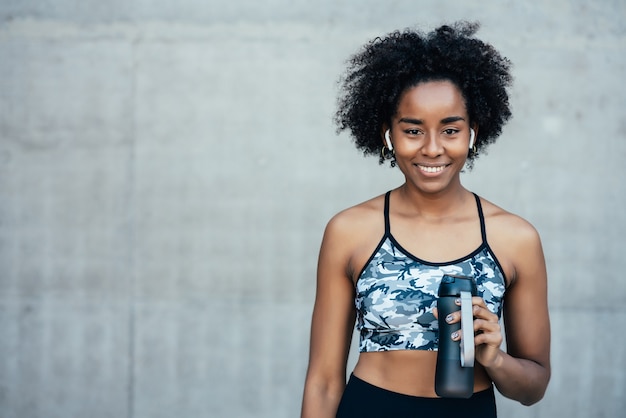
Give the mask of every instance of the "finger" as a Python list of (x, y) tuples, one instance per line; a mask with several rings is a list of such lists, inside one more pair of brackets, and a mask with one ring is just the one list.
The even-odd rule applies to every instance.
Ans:
[(486, 306), (474, 305), (472, 309), (473, 317), (478, 318), (484, 319), (490, 321), (498, 322), (499, 320), (498, 316), (494, 313), (489, 310)]
[[(486, 304), (483, 298), (479, 296), (473, 296), (472, 299), (472, 305), (476, 305), (481, 306), (486, 308)], [(455, 304), (459, 306), (461, 305), (461, 300), (460, 298), (456, 298), (455, 300)]]
[(446, 323), (451, 324), (453, 324), (459, 322), (461, 319), (460, 311), (456, 311), (456, 312), (449, 313), (445, 318)]
[(499, 322), (488, 321), (481, 319), (474, 319), (474, 330), (475, 334), (480, 333), (496, 333), (501, 334), (501, 328)]
[[(452, 312), (448, 314), (445, 318), (445, 320), (448, 324), (452, 324), (457, 322), (460, 321), (460, 310), (454, 312)], [(437, 308), (433, 308), (433, 313), (436, 319), (440, 318), (439, 317)]]
[(472, 305), (475, 306), (479, 306), (483, 308), (487, 309), (487, 307), (486, 303), (482, 297), (478, 296), (474, 296), (473, 298), (472, 296)]
[(462, 336), (462, 332), (461, 330), (457, 330), (457, 331), (452, 332), (450, 336), (453, 341), (457, 341), (461, 340)]
[(474, 340), (475, 346), (483, 345), (487, 345), (495, 347), (500, 347), (502, 343), (503, 339), (501, 332), (483, 332), (481, 333), (475, 334)]
[[(479, 332), (474, 335), (474, 346), (485, 345), (489, 345), (495, 347), (500, 347), (503, 340), (502, 335), (500, 331), (498, 325), (497, 329), (493, 329), (493, 332)], [(454, 341), (460, 341), (463, 335), (461, 330), (451, 333), (450, 338)]]
[(475, 320), (474, 326), (475, 328), (474, 342), (475, 346), (488, 345), (494, 347), (500, 347), (502, 343), (503, 339), (499, 323), (495, 323), (481, 320)]

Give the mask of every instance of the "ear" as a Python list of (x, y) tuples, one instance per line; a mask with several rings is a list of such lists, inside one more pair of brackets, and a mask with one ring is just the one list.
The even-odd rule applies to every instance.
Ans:
[(478, 140), (478, 125), (474, 124), (470, 129), (470, 138), (469, 149), (472, 149), (476, 144)]
[(393, 145), (391, 139), (391, 135), (389, 127), (387, 125), (383, 125), (382, 130), (381, 129), (383, 140), (383, 145), (387, 147), (389, 151), (393, 151)]

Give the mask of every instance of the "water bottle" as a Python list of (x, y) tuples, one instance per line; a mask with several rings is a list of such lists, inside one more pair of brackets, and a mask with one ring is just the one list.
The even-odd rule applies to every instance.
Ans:
[[(468, 398), (472, 396), (474, 387), (474, 339), (472, 305), (471, 297), (477, 295), (477, 289), (473, 278), (464, 276), (444, 275), (441, 281), (438, 293), (437, 307), (438, 311), (439, 337), (435, 382), (435, 391), (438, 396), (452, 398)], [(448, 314), (460, 310), (455, 302), (456, 298), (461, 300), (461, 321), (454, 324), (449, 324), (444, 320)], [(462, 341), (452, 341), (451, 334), (460, 329), (462, 330)]]

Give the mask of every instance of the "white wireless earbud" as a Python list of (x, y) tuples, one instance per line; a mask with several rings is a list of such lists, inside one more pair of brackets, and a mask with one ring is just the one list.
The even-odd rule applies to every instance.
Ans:
[(475, 131), (472, 129), (470, 129), (469, 149), (472, 149), (474, 145), (475, 137)]
[(393, 150), (393, 146), (390, 137), (390, 131), (391, 130), (387, 129), (384, 135), (387, 148), (391, 151)]

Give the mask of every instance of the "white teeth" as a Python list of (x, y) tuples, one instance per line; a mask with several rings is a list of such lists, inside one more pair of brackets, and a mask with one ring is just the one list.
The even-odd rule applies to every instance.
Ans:
[(429, 167), (431, 166), (421, 166), (420, 164), (419, 168), (423, 171), (424, 171), (428, 173), (434, 173), (441, 172), (444, 168), (446, 166)]

